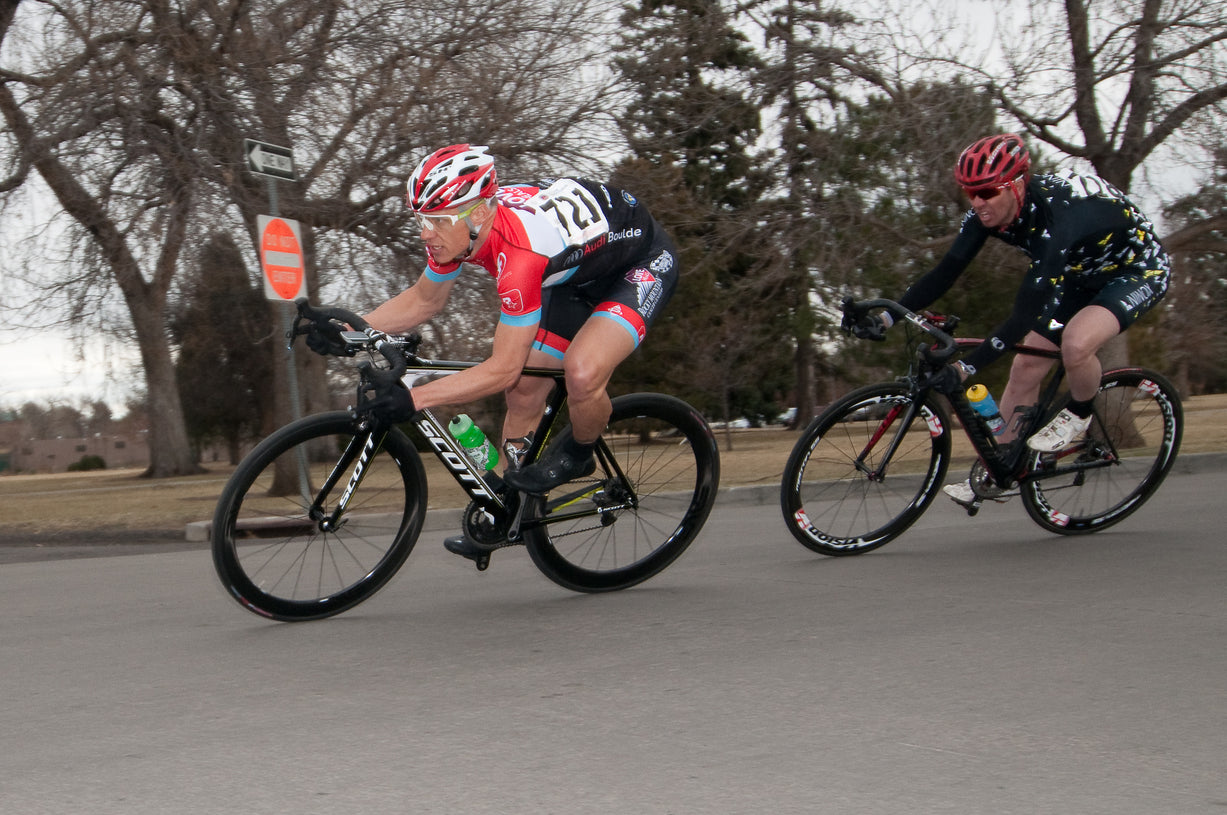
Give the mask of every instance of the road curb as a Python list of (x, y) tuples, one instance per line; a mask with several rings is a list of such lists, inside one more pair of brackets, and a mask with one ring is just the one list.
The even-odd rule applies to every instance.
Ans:
[[(719, 489), (717, 504), (722, 505), (764, 505), (778, 503), (780, 490), (778, 481), (767, 484), (729, 486)], [(1178, 456), (1172, 471), (1181, 474), (1195, 474), (1227, 469), (1227, 453), (1203, 453)], [(427, 511), (422, 532), (453, 531), (460, 529), (462, 508), (442, 508)], [(212, 521), (200, 521), (187, 524), (185, 539), (191, 542), (208, 541)]]

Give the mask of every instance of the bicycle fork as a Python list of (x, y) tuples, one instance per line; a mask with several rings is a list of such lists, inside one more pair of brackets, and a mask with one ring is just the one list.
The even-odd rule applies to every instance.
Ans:
[[(885, 416), (881, 419), (877, 428), (865, 445), (855, 461), (855, 467), (871, 481), (880, 482), (885, 480), (887, 468), (913, 424), (919, 411), (921, 399), (913, 397), (904, 405), (894, 404), (889, 407)], [(902, 414), (902, 419), (880, 456), (877, 467), (872, 469), (866, 463), (883, 438), (899, 419)], [(937, 435), (944, 431), (937, 419), (925, 420), (931, 434)]]
[[(322, 533), (334, 532), (343, 525), (342, 518), (354, 493), (366, 474), (371, 457), (379, 450), (388, 432), (388, 428), (366, 426), (363, 433), (353, 435), (340, 458), (315, 496), (308, 511), (308, 515)], [(330, 513), (325, 513), (324, 504), (331, 493), (348, 471), (349, 475), (347, 485), (336, 505)], [(305, 495), (310, 487), (304, 483), (302, 488)]]

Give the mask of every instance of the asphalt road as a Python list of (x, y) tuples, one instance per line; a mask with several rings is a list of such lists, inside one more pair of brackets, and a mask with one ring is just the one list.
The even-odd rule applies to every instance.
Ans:
[(1227, 552), (1223, 536), (1227, 472), (1174, 475), (1150, 504), (1119, 528), (1085, 538), (1055, 538), (1032, 525), (1016, 502), (969, 518), (943, 500), (903, 539), (865, 556), (830, 560), (793, 543), (773, 505), (721, 504), (694, 548), (665, 573), (640, 588), (605, 596), (570, 595), (536, 573), (522, 551), (501, 552), (483, 575), (441, 549), (442, 532), (429, 531), (400, 576), (375, 599), (339, 618), (308, 624), (273, 624), (243, 611), (222, 593), (205, 549), (1, 565), (0, 812), (18, 815), (244, 813), (985, 813), (1138, 814), (1227, 813)]

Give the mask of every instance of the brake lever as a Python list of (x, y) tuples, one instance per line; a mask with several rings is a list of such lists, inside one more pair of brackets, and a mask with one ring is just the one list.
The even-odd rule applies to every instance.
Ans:
[(295, 339), (297, 336), (306, 334), (308, 329), (299, 327), (304, 319), (304, 317), (300, 311), (295, 317), (293, 322), (290, 327), (285, 333), (286, 343), (287, 350), (292, 350)]

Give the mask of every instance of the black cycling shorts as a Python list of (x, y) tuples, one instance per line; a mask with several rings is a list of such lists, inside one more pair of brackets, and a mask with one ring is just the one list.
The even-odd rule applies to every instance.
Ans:
[(1169, 270), (1165, 267), (1157, 270), (1139, 270), (1113, 278), (1100, 288), (1094, 289), (1079, 287), (1067, 288), (1055, 313), (1047, 325), (1035, 329), (1037, 333), (1057, 344), (1062, 330), (1077, 312), (1090, 305), (1097, 305), (1107, 309), (1116, 317), (1122, 332), (1155, 306), (1166, 293), (1170, 276)]
[(577, 284), (566, 283), (542, 289), (542, 314), (534, 348), (561, 360), (578, 331), (590, 318), (612, 319), (627, 331), (637, 348), (649, 328), (676, 288), (680, 267), (675, 244), (659, 229), (657, 237), (640, 261), (624, 272)]

